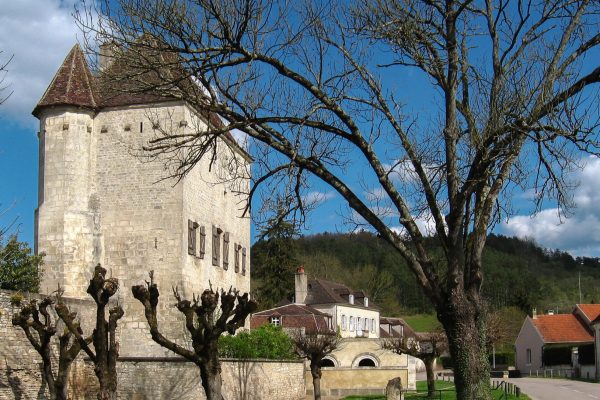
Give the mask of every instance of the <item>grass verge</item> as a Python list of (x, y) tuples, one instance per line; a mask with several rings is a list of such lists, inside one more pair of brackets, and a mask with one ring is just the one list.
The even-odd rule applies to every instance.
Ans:
[[(454, 386), (452, 382), (440, 381), (436, 381), (436, 390), (440, 390), (442, 392), (437, 392), (434, 398), (428, 398), (426, 393), (427, 387), (427, 381), (417, 381), (417, 393), (405, 393), (405, 400), (429, 399), (456, 400), (456, 394), (454, 390)], [(385, 395), (369, 395), (367, 396), (349, 396), (342, 399), (344, 400), (385, 400)], [(496, 400), (500, 399), (504, 399), (503, 394), (500, 390), (492, 390), (492, 398)], [(521, 394), (520, 398), (510, 395), (506, 398), (509, 400), (529, 400), (530, 398), (526, 394)]]

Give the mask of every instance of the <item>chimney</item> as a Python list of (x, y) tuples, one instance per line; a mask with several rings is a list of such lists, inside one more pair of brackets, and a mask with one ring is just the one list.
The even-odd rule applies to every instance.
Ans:
[(349, 294), (349, 304), (354, 304), (354, 296), (353, 294)]
[(117, 48), (117, 44), (112, 41), (102, 43), (99, 47), (99, 52), (98, 65), (100, 72), (104, 71), (111, 65), (114, 60), (115, 54)]
[(534, 308), (532, 310), (532, 319), (537, 319), (537, 310), (538, 309)]
[(297, 268), (295, 276), (295, 295), (294, 299), (296, 304), (304, 304), (306, 300), (307, 294), (307, 277), (304, 270), (303, 265)]
[(365, 307), (369, 307), (369, 301), (368, 297), (364, 297), (364, 305)]

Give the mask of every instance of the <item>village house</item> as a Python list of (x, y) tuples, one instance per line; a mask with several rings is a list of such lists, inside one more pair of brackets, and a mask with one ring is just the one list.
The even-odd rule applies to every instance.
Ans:
[[(284, 300), (276, 307), (253, 314), (251, 318), (251, 328), (256, 328), (268, 323), (311, 334), (315, 333), (336, 334), (342, 339), (338, 348), (329, 355), (325, 357), (322, 364), (323, 370), (321, 389), (326, 394), (343, 397), (348, 395), (380, 392), (386, 385), (388, 380), (400, 376), (404, 386), (409, 389), (416, 389), (416, 371), (417, 359), (406, 355), (398, 355), (382, 348), (382, 338), (417, 336), (402, 319), (381, 317), (379, 310), (363, 291), (356, 291), (342, 284), (318, 278), (309, 278), (303, 267), (299, 267), (295, 275), (294, 301)], [(310, 382), (310, 374), (305, 378)]]
[(600, 304), (577, 304), (570, 314), (555, 314), (551, 312), (545, 315), (538, 315), (534, 309), (532, 317), (527, 316), (522, 326), (515, 343), (516, 355), (516, 366), (524, 375), (544, 373), (544, 370), (553, 370), (553, 375), (559, 371), (565, 374), (600, 381)]

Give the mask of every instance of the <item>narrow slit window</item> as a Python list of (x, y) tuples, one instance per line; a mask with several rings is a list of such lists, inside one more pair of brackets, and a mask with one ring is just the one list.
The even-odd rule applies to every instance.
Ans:
[(140, 133), (143, 133), (143, 122), (140, 122)]

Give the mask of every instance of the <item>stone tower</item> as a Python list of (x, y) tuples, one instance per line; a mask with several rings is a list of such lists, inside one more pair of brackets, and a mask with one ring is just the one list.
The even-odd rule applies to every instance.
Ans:
[[(39, 199), (36, 214), (36, 250), (46, 253), (42, 290), (51, 292), (60, 284), (68, 297), (87, 298), (86, 289), (95, 264), (100, 263), (121, 282), (119, 300), (126, 310), (121, 325), (121, 356), (150, 355), (149, 349), (139, 350), (134, 341), (148, 334), (141, 306), (131, 296), (130, 287), (147, 279), (147, 272), (153, 269), (164, 303), (170, 303), (171, 286), (178, 286), (186, 296), (203, 291), (211, 282), (213, 287), (236, 288), (243, 292), (250, 290), (250, 220), (242, 216), (240, 207), (249, 188), (249, 156), (230, 135), (224, 135), (218, 142), (216, 167), (209, 168), (210, 160), (202, 160), (179, 182), (167, 179), (163, 159), (149, 161), (135, 153), (159, 132), (167, 130), (174, 133), (197, 132), (212, 124), (222, 123), (219, 117), (196, 109), (178, 99), (121, 92), (102, 81), (102, 74), (92, 75), (80, 46), (76, 45), (69, 53), (33, 112), (40, 121), (39, 142)], [(179, 323), (162, 325), (180, 335), (183, 326)], [(177, 312), (163, 316), (166, 322), (175, 321)], [(235, 172), (230, 167), (232, 158), (238, 160)], [(153, 348), (157, 356), (163, 353), (161, 349)]]

